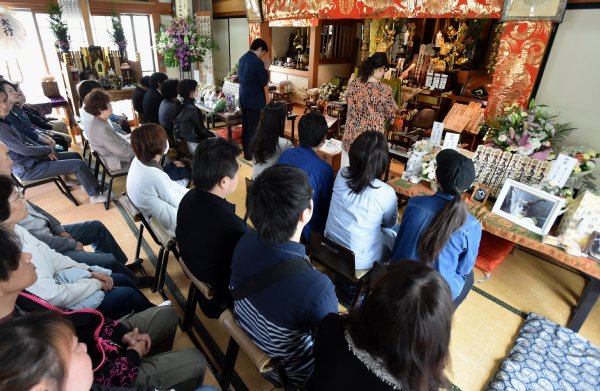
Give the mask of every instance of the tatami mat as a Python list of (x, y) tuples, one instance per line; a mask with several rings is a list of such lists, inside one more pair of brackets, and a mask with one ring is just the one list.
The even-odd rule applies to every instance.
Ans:
[[(542, 315), (560, 324), (566, 324), (572, 307), (583, 290), (584, 281), (582, 277), (521, 251), (517, 250), (496, 269), (488, 280), (475, 284), (476, 290), (472, 291), (454, 315), (451, 346), (451, 366), (448, 371), (450, 381), (462, 390), (479, 390), (485, 387), (501, 361), (508, 353), (524, 320), (522, 315), (532, 311)], [(76, 208), (66, 197), (60, 194), (54, 185), (50, 184), (27, 190), (26, 197), (52, 213), (64, 223), (96, 219), (107, 225), (127, 254), (132, 258), (135, 250), (137, 229), (135, 235), (120, 209), (112, 203), (109, 210), (105, 211), (103, 205), (84, 204)], [(260, 376), (249, 360), (241, 353), (235, 370), (244, 383), (238, 389), (259, 390), (269, 390), (273, 387)], [(198, 309), (197, 314), (210, 336), (206, 351), (210, 354), (216, 350), (219, 355), (225, 354), (227, 339), (215, 320), (207, 320)], [(236, 204), (236, 211), (239, 216), (244, 216), (246, 190), (244, 178), (251, 176), (251, 165), (241, 158), (240, 182), (236, 191), (228, 200)], [(595, 307), (581, 330), (582, 335), (596, 345), (600, 345), (600, 302)], [(186, 297), (189, 283), (172, 255), (168, 265), (168, 272), (174, 289)], [(176, 344), (177, 348), (190, 347), (192, 343), (185, 333), (179, 332)], [(125, 178), (119, 178), (115, 180), (114, 193), (118, 195), (124, 190)], [(154, 268), (143, 251), (144, 266), (148, 273), (154, 273)], [(163, 300), (159, 294), (153, 294), (147, 289), (145, 292), (155, 304)], [(158, 248), (146, 234), (146, 240), (155, 258)], [(206, 383), (216, 385), (216, 379), (208, 373)], [(87, 198), (84, 193), (80, 194), (76, 192), (76, 197), (83, 200)], [(483, 278), (482, 273), (476, 269), (476, 279)], [(168, 291), (169, 296), (176, 303), (176, 298)], [(177, 311), (182, 310), (175, 304)]]

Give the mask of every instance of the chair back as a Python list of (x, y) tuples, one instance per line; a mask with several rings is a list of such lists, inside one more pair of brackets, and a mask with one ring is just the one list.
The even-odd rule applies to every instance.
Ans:
[(170, 235), (158, 220), (154, 217), (150, 217), (149, 224), (150, 229), (154, 234), (158, 242), (166, 249), (170, 249), (174, 247), (176, 242), (174, 237)]
[(180, 265), (185, 275), (187, 276), (206, 299), (211, 300), (213, 299), (213, 290), (211, 286), (206, 283), (201, 281), (194, 276), (188, 268), (184, 261), (179, 248), (179, 244), (177, 244), (179, 257), (177, 258)]
[(142, 218), (142, 214), (141, 212), (133, 203), (129, 198), (126, 193), (122, 193), (122, 195), (118, 201), (125, 210), (131, 219), (135, 222), (140, 222)]
[(338, 274), (352, 281), (356, 282), (355, 269), (355, 256), (352, 250), (312, 230), (310, 241), (310, 258)]
[(219, 324), (240, 347), (256, 367), (260, 373), (262, 373), (274, 370), (274, 366), (271, 357), (257, 346), (243, 329), (239, 325), (236, 320), (234, 314), (230, 309), (226, 309), (219, 318)]

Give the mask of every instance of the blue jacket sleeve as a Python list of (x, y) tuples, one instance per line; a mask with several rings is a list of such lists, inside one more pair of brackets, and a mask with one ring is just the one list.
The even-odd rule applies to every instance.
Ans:
[(309, 323), (308, 327), (312, 330), (316, 330), (322, 319), (330, 313), (338, 313), (338, 303), (334, 287), (330, 280), (326, 277), (326, 283), (319, 296), (315, 298), (313, 305), (307, 317)]
[(475, 264), (479, 249), (482, 233), (482, 229), (480, 223), (476, 222), (470, 227), (469, 231), (465, 233), (466, 243), (466, 251), (461, 258), (458, 263), (457, 268), (457, 273), (463, 276), (469, 274), (472, 270)]

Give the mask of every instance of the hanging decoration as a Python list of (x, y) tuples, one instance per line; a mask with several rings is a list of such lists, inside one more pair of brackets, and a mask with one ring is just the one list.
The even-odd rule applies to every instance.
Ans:
[(63, 20), (63, 12), (62, 5), (54, 3), (50, 3), (48, 8), (49, 14), (50, 29), (51, 29), (56, 39), (55, 46), (65, 53), (70, 52), (70, 38), (67, 25)]
[(0, 6), (0, 51), (3, 57), (16, 57), (23, 48), (26, 40), (26, 33), (23, 27), (9, 12), (6, 8)]
[(124, 32), (123, 27), (119, 18), (115, 13), (111, 16), (112, 31), (108, 31), (109, 35), (110, 35), (113, 42), (118, 48), (122, 62), (125, 60), (125, 55), (128, 42), (127, 41)]

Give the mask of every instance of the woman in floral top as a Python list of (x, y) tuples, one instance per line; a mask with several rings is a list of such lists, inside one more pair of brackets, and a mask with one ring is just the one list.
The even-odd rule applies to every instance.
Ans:
[(348, 154), (351, 145), (358, 136), (367, 131), (375, 131), (384, 132), (385, 122), (395, 116), (398, 110), (398, 106), (394, 99), (392, 89), (380, 81), (389, 68), (389, 64), (385, 53), (375, 53), (363, 62), (360, 67), (358, 79), (349, 85), (346, 95), (346, 99), (348, 103), (348, 114), (346, 122), (346, 128), (343, 138), (342, 167), (349, 165)]

